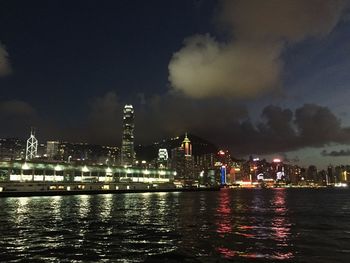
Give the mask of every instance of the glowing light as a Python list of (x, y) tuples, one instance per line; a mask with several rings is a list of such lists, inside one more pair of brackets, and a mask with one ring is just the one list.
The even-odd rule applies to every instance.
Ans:
[(148, 175), (150, 174), (150, 171), (148, 170), (143, 170), (143, 174)]
[(222, 150), (221, 150), (217, 153), (220, 155), (225, 155), (225, 152)]
[(28, 164), (26, 163), (25, 162), (22, 166), (22, 170), (29, 170), (30, 168)]
[(82, 172), (89, 172), (89, 168), (88, 170), (87, 166), (85, 166), (82, 168)]
[(349, 186), (345, 183), (337, 183), (333, 186), (338, 187), (346, 187)]
[(54, 169), (56, 171), (61, 171), (64, 169), (59, 165), (57, 164)]
[(34, 181), (43, 181), (43, 177), (45, 176), (41, 175), (34, 175)]
[(19, 181), (20, 179), (20, 175), (15, 175), (11, 174), (10, 177), (10, 181)]
[(272, 160), (274, 161), (272, 162), (276, 163), (280, 163), (282, 161), (278, 158), (276, 158)]

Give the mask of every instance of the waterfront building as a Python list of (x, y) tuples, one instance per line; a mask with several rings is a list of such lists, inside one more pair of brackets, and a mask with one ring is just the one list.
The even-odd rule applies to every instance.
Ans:
[(122, 136), (121, 157), (121, 165), (124, 166), (129, 167), (133, 166), (134, 161), (135, 157), (134, 146), (134, 110), (132, 105), (125, 105), (123, 111), (123, 132)]
[(33, 161), (0, 161), (0, 172), (1, 176), (0, 181), (57, 181), (92, 182), (120, 182), (124, 181), (137, 182), (168, 182), (173, 179), (174, 171), (167, 169), (163, 170), (148, 168), (144, 169), (132, 168), (127, 168), (118, 166), (98, 165), (88, 165), (76, 163), (51, 162)]

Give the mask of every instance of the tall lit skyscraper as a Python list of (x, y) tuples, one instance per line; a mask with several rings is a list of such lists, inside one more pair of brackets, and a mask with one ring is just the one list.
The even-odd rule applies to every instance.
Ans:
[(129, 167), (133, 165), (134, 159), (134, 110), (132, 105), (126, 105), (124, 106), (123, 115), (123, 133), (122, 137), (121, 158), (121, 165)]
[(192, 155), (192, 146), (191, 142), (187, 136), (187, 132), (185, 135), (185, 137), (182, 143), (181, 147), (184, 148), (186, 158), (187, 157), (193, 156)]
[(27, 141), (26, 148), (26, 154), (25, 159), (28, 160), (34, 159), (36, 157), (38, 148), (38, 141), (35, 137), (35, 131), (32, 127), (30, 137)]

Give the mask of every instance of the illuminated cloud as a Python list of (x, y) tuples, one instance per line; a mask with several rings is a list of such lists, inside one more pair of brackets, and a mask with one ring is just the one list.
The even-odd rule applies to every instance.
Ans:
[(0, 41), (0, 77), (11, 73), (11, 68), (8, 59), (8, 54), (4, 46), (3, 46)]
[(348, 1), (342, 0), (312, 0), (308, 1), (300, 0), (287, 0), (283, 1), (277, 0), (264, 1), (258, 0), (221, 0), (220, 5), (220, 11), (217, 18), (218, 23), (221, 30), (227, 32), (228, 40), (224, 41), (219, 41), (208, 35), (196, 35), (185, 39), (183, 48), (174, 54), (169, 64), (169, 80), (173, 89), (194, 98), (217, 97), (247, 98), (255, 96), (280, 87), (283, 64), (281, 57), (284, 48), (291, 44), (301, 41), (308, 37), (322, 37), (331, 32), (340, 19)]
[(194, 98), (219, 97), (254, 97), (262, 92), (278, 87), (281, 68), (281, 62), (279, 58), (281, 50), (281, 45), (277, 44), (271, 44), (267, 46), (238, 42), (225, 44), (217, 41), (208, 35), (197, 35), (185, 40), (185, 45), (181, 50), (174, 54), (169, 65), (169, 80), (174, 88)]
[(350, 2), (346, 0), (282, 0), (270, 0), (266, 1), (256, 0), (221, 0), (221, 11), (219, 20), (225, 24), (231, 27), (235, 36), (240, 39), (261, 41), (280, 40), (284, 40), (292, 42), (300, 41), (308, 37), (322, 37), (330, 33), (343, 15), (343, 11)]

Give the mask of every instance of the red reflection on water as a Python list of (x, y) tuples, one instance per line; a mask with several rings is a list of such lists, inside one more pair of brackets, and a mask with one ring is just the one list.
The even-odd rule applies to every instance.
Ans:
[(218, 247), (220, 248), (217, 248), (217, 251), (221, 254), (226, 258), (231, 258), (237, 256), (237, 253), (234, 251), (227, 248), (222, 247)]
[(292, 259), (294, 255), (290, 252), (284, 253), (277, 253), (270, 255), (271, 254), (255, 253), (248, 253), (239, 251), (235, 251), (228, 248), (222, 247), (220, 247), (216, 249), (223, 257), (230, 259), (235, 257), (239, 257), (251, 259), (258, 259), (258, 258), (262, 259), (262, 258), (270, 260), (285, 260)]
[(247, 231), (251, 231), (256, 228), (254, 227), (256, 226), (241, 225), (237, 227), (239, 228), (238, 229), (242, 231), (243, 232), (235, 232), (235, 234), (249, 238), (255, 238), (256, 236), (252, 233), (246, 233)]
[(216, 224), (218, 228), (217, 227), (217, 232), (221, 234), (227, 233), (231, 233), (232, 232), (232, 228), (230, 220), (231, 211), (229, 194), (228, 190), (224, 190), (219, 192), (221, 193), (220, 194), (219, 205), (217, 209), (218, 216)]
[(288, 221), (287, 220), (286, 213), (287, 215), (288, 210), (286, 206), (286, 190), (283, 188), (279, 189), (275, 189), (274, 193), (275, 193), (274, 199), (273, 200), (274, 210), (276, 215), (273, 219), (272, 224), (272, 228), (274, 231), (276, 240), (282, 242), (278, 245), (288, 246), (289, 237), (290, 233), (290, 225)]
[[(259, 217), (254, 218), (251, 222), (245, 222), (253, 225), (242, 225), (242, 221), (233, 222), (233, 211), (231, 207), (231, 201), (229, 192), (224, 190), (220, 192), (220, 197), (217, 209), (217, 218), (216, 222), (217, 228), (217, 233), (219, 233), (219, 237), (227, 239), (226, 242), (221, 242), (221, 246), (216, 248), (217, 252), (225, 258), (246, 258), (247, 260), (260, 259), (276, 261), (279, 260), (289, 260), (294, 258), (293, 251), (287, 248), (293, 245), (290, 240), (291, 230), (291, 226), (288, 215), (288, 208), (286, 199), (287, 191), (284, 189), (273, 189), (273, 194), (272, 198), (266, 199), (259, 199), (262, 197), (258, 195), (253, 207), (254, 215), (266, 215), (266, 220), (259, 220)], [(266, 244), (270, 243), (270, 245), (261, 244), (257, 245), (255, 240), (267, 240)], [(238, 242), (237, 243), (232, 239), (230, 234), (236, 235)], [(243, 240), (238, 238), (237, 236), (242, 236)], [(224, 243), (227, 247), (222, 246)], [(249, 244), (247, 248), (247, 241)], [(270, 193), (268, 196), (271, 197)]]
[(273, 201), (275, 209), (274, 209), (277, 214), (284, 214), (288, 211), (287, 210), (285, 202), (286, 192), (285, 188), (279, 188), (274, 190), (275, 195)]

